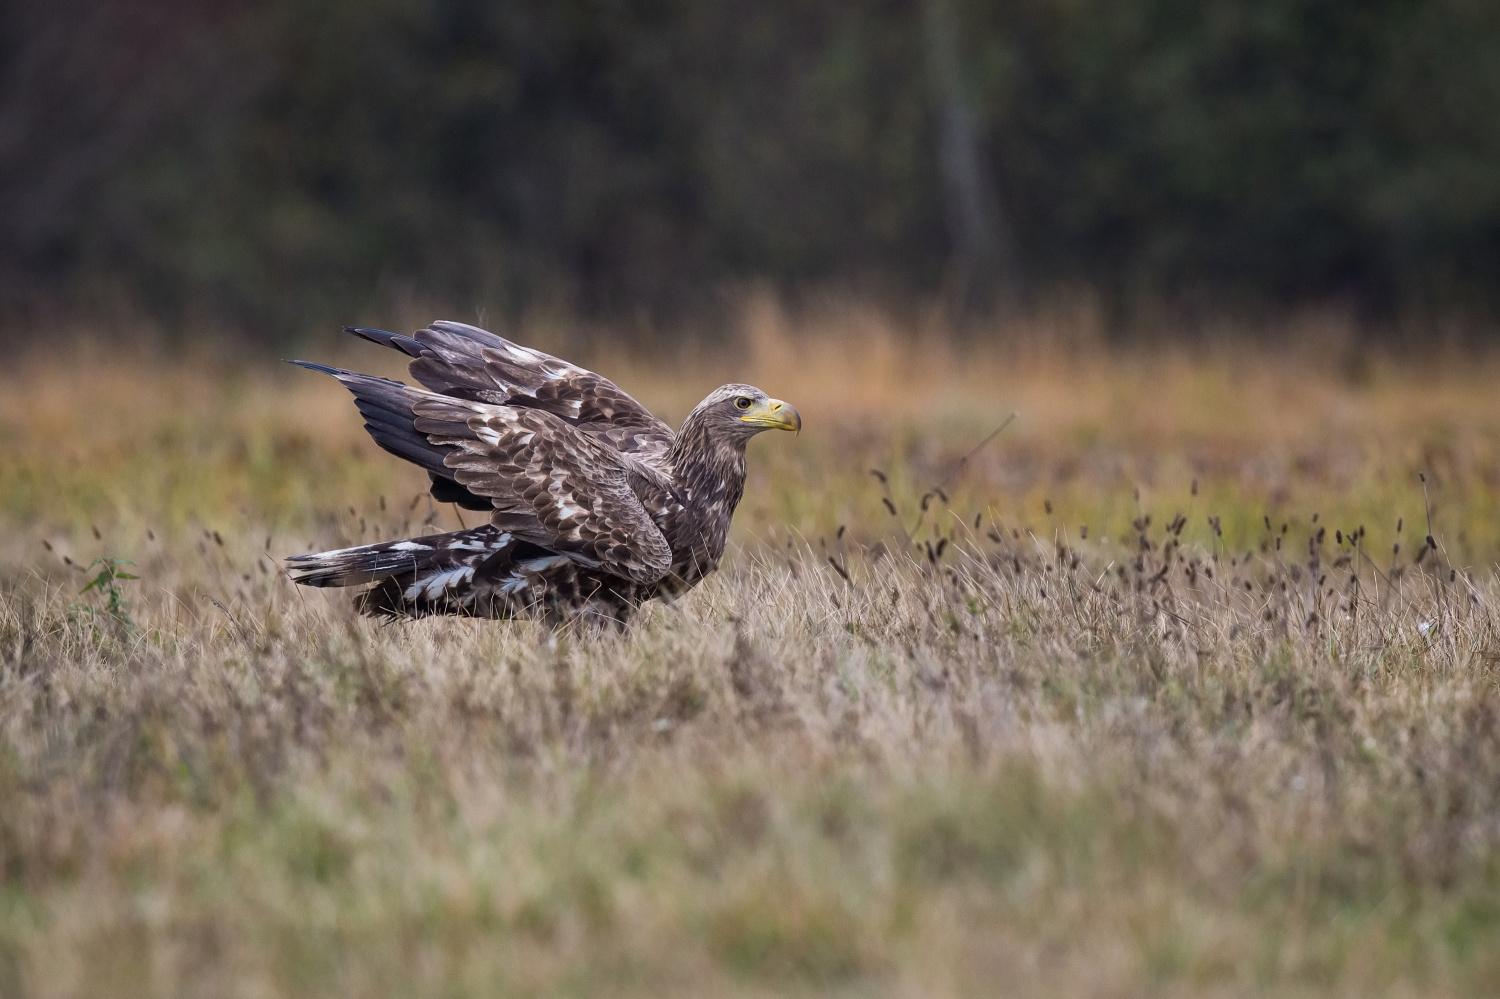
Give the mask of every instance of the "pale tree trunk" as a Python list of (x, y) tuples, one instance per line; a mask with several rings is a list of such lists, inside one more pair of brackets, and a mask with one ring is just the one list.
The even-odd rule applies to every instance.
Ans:
[(949, 234), (952, 246), (956, 303), (963, 313), (992, 310), (1011, 314), (1020, 307), (1022, 283), (1015, 247), (995, 186), (979, 149), (973, 109), (964, 84), (959, 55), (957, 18), (951, 0), (923, 0), (926, 59), (936, 120), (937, 155)]

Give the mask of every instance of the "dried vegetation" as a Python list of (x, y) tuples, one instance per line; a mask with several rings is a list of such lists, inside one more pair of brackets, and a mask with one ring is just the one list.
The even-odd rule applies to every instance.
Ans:
[[(420, 482), (364, 442), (345, 398), (287, 373), (95, 362), (80, 369), (37, 362), (4, 377), (0, 432), (0, 994), (119, 996), (681, 994), (1061, 995), (1474, 994), (1500, 989), (1500, 584), (1490, 567), (1500, 541), (1491, 513), (1500, 419), (1487, 364), (1439, 365), (1424, 373), (1231, 355), (1078, 358), (1075, 352), (959, 359), (932, 343), (903, 347), (867, 316), (826, 317), (811, 334), (763, 312), (751, 315), (756, 379), (808, 414), (802, 439), (757, 444), (736, 548), (722, 573), (678, 604), (654, 607), (625, 635), (446, 619), (385, 626), (353, 616), (337, 594), (297, 591), (276, 573), (278, 555), (450, 521), (416, 496)], [(617, 365), (620, 381), (670, 412), (720, 373), (706, 362), (669, 385)], [(1012, 408), (1022, 417), (985, 451), (957, 460)], [(86, 594), (106, 555), (134, 563)], [(843, 365), (831, 359), (854, 339), (868, 348)]]

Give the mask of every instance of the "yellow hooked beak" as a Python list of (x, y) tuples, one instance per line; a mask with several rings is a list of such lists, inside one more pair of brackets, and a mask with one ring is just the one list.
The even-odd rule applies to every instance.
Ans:
[(800, 415), (794, 407), (778, 399), (768, 399), (763, 402), (757, 403), (739, 417), (740, 421), (754, 425), (768, 428), (799, 432), (801, 427)]

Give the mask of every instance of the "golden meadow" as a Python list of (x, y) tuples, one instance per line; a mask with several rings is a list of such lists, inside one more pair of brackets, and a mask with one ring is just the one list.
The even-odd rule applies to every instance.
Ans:
[[(599, 369), (673, 422), (720, 381), (746, 379), (800, 407), (805, 431), (752, 443), (750, 480), (722, 572), (678, 603), (652, 606), (626, 634), (452, 619), (386, 624), (354, 617), (346, 593), (294, 589), (277, 568), (286, 554), (457, 526), (455, 511), (428, 503), (421, 474), (375, 448), (338, 385), (263, 358), (125, 351), (94, 340), (17, 359), (0, 387), (0, 995), (366, 996), (621, 995), (1469, 995), (1500, 991), (1500, 624), (1498, 360), (1452, 352), (1376, 355), (1327, 316), (1273, 330), (1272, 346), (1116, 347), (1068, 316), (958, 337), (844, 302), (794, 315), (752, 300), (722, 349), (633, 354), (543, 323), (499, 331)], [(302, 354), (399, 377), (399, 357), (331, 340)]]

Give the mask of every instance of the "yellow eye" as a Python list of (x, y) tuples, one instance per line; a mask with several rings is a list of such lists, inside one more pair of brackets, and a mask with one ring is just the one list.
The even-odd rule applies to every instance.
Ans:
[(747, 397), (738, 397), (735, 401), (736, 408), (740, 410), (747, 410), (752, 406), (752, 401)]

